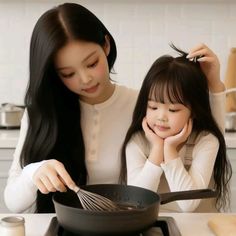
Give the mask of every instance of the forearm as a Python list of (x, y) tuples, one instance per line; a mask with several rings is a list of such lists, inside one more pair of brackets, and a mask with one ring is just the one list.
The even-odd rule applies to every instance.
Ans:
[(212, 113), (214, 118), (217, 123), (218, 126), (222, 132), (223, 134), (225, 130), (225, 108), (226, 98), (224, 90), (223, 92), (215, 93), (210, 93), (210, 102)]
[(8, 208), (11, 212), (17, 213), (21, 213), (29, 210), (34, 203), (35, 203), (37, 191), (37, 187), (33, 185), (32, 181), (26, 176), (22, 173), (21, 175), (14, 178), (9, 179), (9, 180), (5, 189), (4, 193), (4, 197), (5, 203)]
[(150, 153), (148, 157), (148, 160), (155, 165), (160, 166), (160, 165), (163, 161), (163, 145), (156, 145), (152, 147), (150, 151)]
[(35, 208), (32, 209), (32, 205), (34, 205), (36, 199), (38, 187), (34, 184), (32, 179), (35, 172), (45, 161), (40, 161), (42, 162), (33, 163), (28, 165), (22, 170), (19, 166), (19, 164), (15, 165), (14, 166), (14, 162), (9, 172), (9, 176), (6, 187), (4, 193), (4, 198), (6, 205), (10, 211), (18, 213), (25, 212), (25, 211), (30, 212), (28, 211), (34, 212)]
[(136, 186), (148, 189), (155, 192), (157, 191), (160, 181), (161, 176), (163, 172), (161, 168), (159, 166), (155, 165), (149, 161), (147, 160), (145, 164), (138, 170), (132, 172), (132, 171), (129, 167), (127, 168), (128, 172), (128, 180), (127, 184)]
[[(199, 178), (199, 181), (196, 181), (194, 177), (190, 175), (188, 171), (185, 168), (180, 158), (178, 158), (166, 164), (162, 164), (161, 166), (163, 170), (171, 192), (178, 191), (182, 191), (191, 190), (195, 189), (206, 188), (206, 186), (204, 182), (202, 182), (202, 178)], [(177, 203), (182, 211), (185, 212), (191, 212), (195, 210), (198, 206), (200, 202), (200, 200), (185, 200), (181, 201), (178, 201)]]

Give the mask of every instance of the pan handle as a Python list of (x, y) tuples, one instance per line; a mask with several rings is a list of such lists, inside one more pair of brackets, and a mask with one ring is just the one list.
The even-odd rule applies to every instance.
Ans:
[(161, 204), (165, 204), (173, 201), (182, 200), (198, 199), (209, 198), (215, 198), (217, 195), (217, 191), (210, 189), (197, 189), (199, 190), (194, 190), (182, 191), (163, 193), (159, 194), (161, 199), (160, 205)]

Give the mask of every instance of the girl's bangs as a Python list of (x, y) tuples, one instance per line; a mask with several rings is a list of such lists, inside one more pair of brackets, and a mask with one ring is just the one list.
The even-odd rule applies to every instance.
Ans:
[(150, 88), (149, 99), (151, 100), (155, 100), (156, 102), (165, 103), (179, 103), (185, 105), (186, 105), (186, 101), (184, 97), (182, 88), (180, 80), (176, 78), (172, 77), (169, 77), (172, 75), (166, 75), (168, 76), (164, 76), (157, 78), (153, 84), (152, 84)]

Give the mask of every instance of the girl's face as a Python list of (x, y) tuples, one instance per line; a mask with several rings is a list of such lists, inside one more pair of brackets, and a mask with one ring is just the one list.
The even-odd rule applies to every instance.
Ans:
[(109, 54), (110, 48), (109, 40), (106, 37), (106, 43), (104, 47), (102, 47), (95, 43), (83, 41), (71, 41), (65, 46), (59, 50), (55, 56), (55, 61), (54, 61), (56, 70), (60, 78), (66, 87), (70, 90), (79, 95), (81, 100), (87, 103), (92, 104), (97, 104), (106, 101), (112, 94), (114, 90), (114, 87), (110, 81), (109, 76), (109, 69), (107, 59), (107, 55)]
[(190, 117), (191, 113), (190, 109), (182, 104), (178, 103), (164, 103), (156, 102), (155, 99), (148, 100), (147, 110), (146, 113), (147, 122), (149, 126), (153, 131), (156, 134), (160, 137), (164, 139), (170, 136), (176, 135), (178, 133), (182, 130), (184, 126), (188, 121)]

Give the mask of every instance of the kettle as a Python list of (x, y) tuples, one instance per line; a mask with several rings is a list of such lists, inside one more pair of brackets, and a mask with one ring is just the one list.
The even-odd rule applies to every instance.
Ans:
[(3, 103), (0, 108), (0, 127), (9, 128), (19, 128), (24, 111), (24, 106), (18, 106), (13, 104), (7, 103)]

